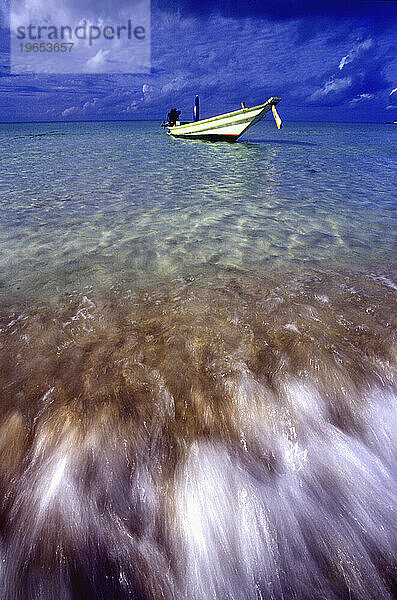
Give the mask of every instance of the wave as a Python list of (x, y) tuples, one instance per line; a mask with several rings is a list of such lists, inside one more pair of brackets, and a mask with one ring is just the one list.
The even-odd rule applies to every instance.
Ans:
[(372, 276), (311, 273), (264, 279), (253, 276), (226, 276), (214, 282), (180, 280), (156, 290), (68, 296), (61, 301), (4, 307), (0, 312), (1, 385), (0, 428), (0, 597), (42, 600), (102, 599), (249, 600), (387, 599), (396, 597), (397, 404), (396, 399), (396, 291), (390, 282)]

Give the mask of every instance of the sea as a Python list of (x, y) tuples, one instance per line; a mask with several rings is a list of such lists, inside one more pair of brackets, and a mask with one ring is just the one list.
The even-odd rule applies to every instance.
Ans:
[(397, 226), (397, 128), (389, 124), (285, 122), (281, 132), (270, 119), (259, 123), (235, 144), (172, 139), (156, 121), (0, 124), (0, 599), (11, 600), (389, 600), (397, 598)]

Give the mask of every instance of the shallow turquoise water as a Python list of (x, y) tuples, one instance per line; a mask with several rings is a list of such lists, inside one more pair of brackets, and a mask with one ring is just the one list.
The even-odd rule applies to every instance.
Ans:
[(396, 265), (396, 210), (397, 206), (395, 170), (397, 127), (377, 124), (286, 123), (280, 132), (270, 120), (259, 124), (237, 144), (214, 144), (170, 139), (155, 122), (4, 124), (0, 126), (0, 248), (1, 289), (4, 300), (19, 297), (51, 296), (88, 286), (104, 290), (113, 285), (144, 286), (157, 280), (202, 273), (215, 274), (221, 269), (232, 268), (264, 274), (315, 268), (372, 271), (390, 276)]

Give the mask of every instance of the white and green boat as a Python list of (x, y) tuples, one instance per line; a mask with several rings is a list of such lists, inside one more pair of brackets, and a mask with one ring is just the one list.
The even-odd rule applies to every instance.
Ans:
[(194, 113), (196, 118), (194, 122), (182, 122), (178, 120), (180, 112), (173, 108), (168, 115), (168, 122), (164, 122), (162, 125), (168, 128), (168, 134), (176, 138), (197, 139), (212, 141), (224, 141), (233, 142), (237, 140), (241, 135), (258, 122), (270, 111), (272, 111), (278, 128), (281, 128), (282, 122), (275, 108), (282, 98), (274, 97), (269, 98), (267, 102), (261, 105), (249, 108), (242, 103), (242, 109), (201, 120), (198, 119), (198, 96), (196, 96)]

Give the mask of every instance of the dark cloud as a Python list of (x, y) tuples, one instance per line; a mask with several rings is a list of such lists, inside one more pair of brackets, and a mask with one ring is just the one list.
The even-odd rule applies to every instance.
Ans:
[(280, 20), (309, 17), (329, 17), (337, 19), (354, 17), (376, 22), (381, 22), (386, 26), (397, 22), (397, 2), (389, 1), (337, 0), (278, 0), (274, 2), (266, 2), (262, 0), (230, 0), (226, 2), (222, 0), (154, 0), (154, 5), (161, 9), (173, 11), (179, 11), (183, 14), (192, 14), (200, 16), (204, 15), (217, 14), (234, 17), (262, 16), (272, 20)]

